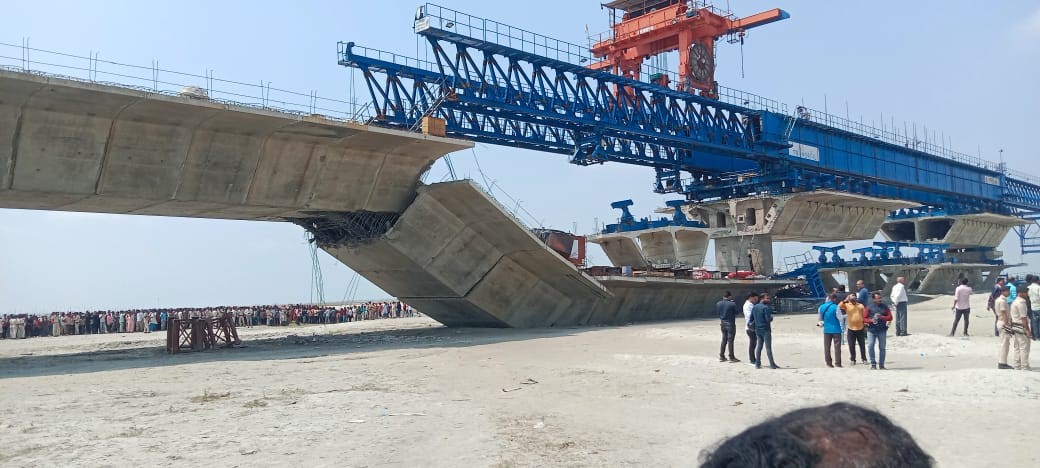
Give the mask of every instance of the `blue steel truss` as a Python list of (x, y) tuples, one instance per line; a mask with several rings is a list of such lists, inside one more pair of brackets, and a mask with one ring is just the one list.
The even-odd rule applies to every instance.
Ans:
[[(439, 40), (430, 40), (436, 62), (420, 62), (348, 43), (340, 45), (341, 64), (361, 69), (374, 102), (377, 123), (409, 129), (425, 114), (445, 119), (449, 135), (490, 143), (571, 155), (572, 163), (586, 165), (607, 162), (618, 162), (694, 172), (741, 171), (755, 169), (756, 165), (740, 157), (753, 154), (753, 138), (741, 108), (574, 65), (549, 60), (518, 51), (504, 56), (500, 45), (495, 52), (462, 46), (450, 55)], [(447, 96), (436, 110), (429, 108), (441, 93)], [(627, 92), (614, 93), (619, 86)]]
[(444, 118), (449, 136), (496, 144), (569, 155), (572, 163), (583, 165), (614, 162), (654, 167), (657, 180), (655, 191), (683, 193), (688, 200), (695, 201), (828, 189), (914, 202), (952, 214), (986, 212), (1020, 215), (1040, 211), (1040, 185), (1011, 175), (1003, 166), (933, 154), (930, 148), (869, 134), (832, 119), (822, 121), (806, 111), (792, 116), (746, 101), (739, 106), (587, 68), (590, 57), (585, 48), (430, 4), (418, 11), (414, 29), (429, 42), (433, 60), (421, 61), (350, 44), (339, 44), (339, 64), (361, 69), (373, 102), (375, 124), (412, 130), (423, 116)]

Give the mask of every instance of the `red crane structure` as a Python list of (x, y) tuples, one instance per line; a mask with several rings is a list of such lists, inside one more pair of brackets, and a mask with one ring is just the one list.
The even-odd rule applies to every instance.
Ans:
[[(638, 80), (643, 61), (660, 54), (679, 50), (679, 81), (675, 88), (692, 92), (698, 91), (701, 96), (718, 99), (717, 84), (714, 79), (715, 63), (715, 41), (727, 35), (731, 43), (741, 41), (748, 29), (788, 18), (789, 14), (779, 8), (738, 19), (732, 13), (718, 9), (704, 2), (676, 0), (615, 0), (601, 5), (611, 10), (612, 24), (611, 37), (596, 42), (590, 49), (594, 56), (603, 60), (590, 65), (594, 69), (611, 71), (616, 74)], [(670, 81), (666, 73), (650, 79), (658, 84), (668, 86)], [(620, 21), (615, 21), (617, 11), (624, 12)]]

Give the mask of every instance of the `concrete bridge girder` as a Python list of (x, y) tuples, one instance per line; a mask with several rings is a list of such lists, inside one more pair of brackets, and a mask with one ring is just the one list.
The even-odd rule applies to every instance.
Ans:
[(711, 229), (670, 226), (639, 231), (603, 234), (587, 235), (587, 241), (600, 245), (614, 266), (628, 266), (643, 268), (655, 265), (675, 265), (679, 264), (699, 267), (704, 265)]
[(588, 236), (588, 241), (600, 245), (606, 255), (614, 266), (630, 266), (636, 268), (645, 268), (651, 265), (644, 255), (640, 246), (637, 238), (623, 235), (611, 236), (595, 236)]
[[(767, 234), (779, 241), (823, 242), (868, 239), (875, 235), (880, 224), (893, 210), (916, 206), (912, 203), (895, 200), (888, 200), (829, 191), (819, 191), (779, 196), (762, 196), (695, 204), (682, 208), (687, 217), (703, 221), (711, 228), (732, 229), (732, 235), (741, 236)], [(723, 237), (720, 231), (712, 237)]]
[(266, 110), (19, 73), (0, 71), (0, 207), (14, 208), (239, 219), (275, 219), (305, 215), (309, 211), (363, 210), (400, 212), (412, 198), (419, 175), (437, 159), (450, 152), (471, 147), (471, 143), (368, 127), (316, 117), (303, 117)]
[(1025, 224), (1022, 219), (1010, 216), (985, 213), (979, 214), (944, 216), (936, 216), (886, 221), (881, 228), (882, 235), (890, 241), (950, 244), (951, 248), (989, 247), (994, 248), (998, 246), (1013, 227)]

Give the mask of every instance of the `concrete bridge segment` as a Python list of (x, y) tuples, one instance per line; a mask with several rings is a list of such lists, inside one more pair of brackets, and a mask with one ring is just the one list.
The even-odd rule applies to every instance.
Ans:
[(400, 212), (410, 203), (421, 173), (446, 153), (472, 147), (471, 143), (334, 121), (319, 116), (309, 117), (190, 98), (0, 70), (0, 208), (12, 208), (251, 220), (274, 220), (308, 216), (311, 212), (346, 211)]

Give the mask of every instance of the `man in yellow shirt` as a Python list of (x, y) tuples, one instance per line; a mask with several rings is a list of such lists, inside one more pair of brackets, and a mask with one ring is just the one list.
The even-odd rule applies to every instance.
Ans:
[(839, 306), (846, 316), (847, 334), (847, 339), (850, 351), (851, 365), (856, 365), (856, 356), (855, 349), (858, 342), (860, 352), (861, 360), (864, 364), (868, 362), (865, 349), (866, 331), (864, 323), (865, 310), (863, 304), (859, 303), (858, 299), (856, 294), (849, 294), (843, 302)]

